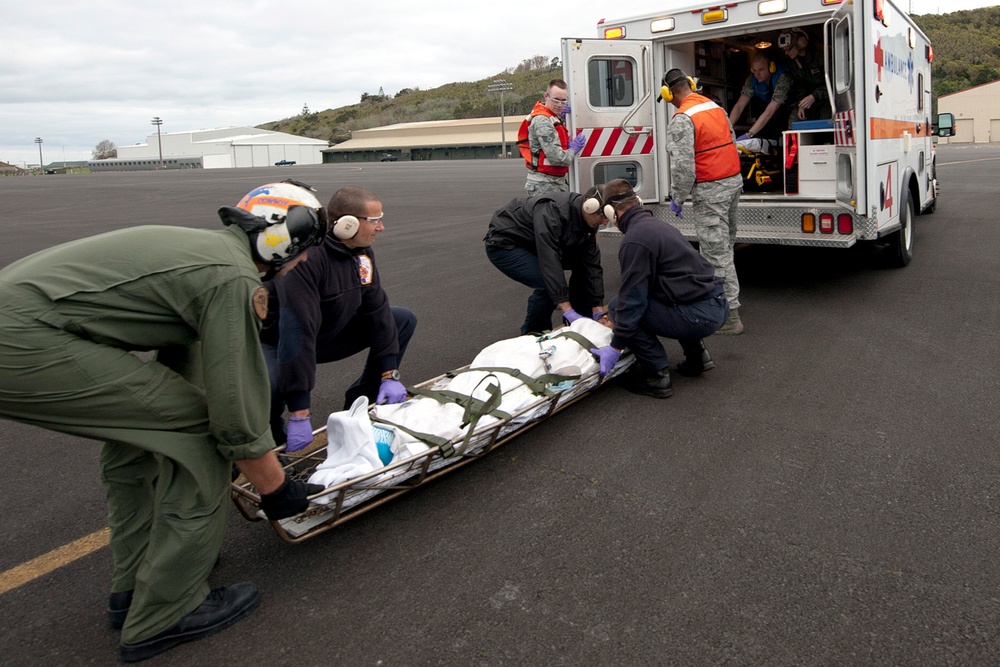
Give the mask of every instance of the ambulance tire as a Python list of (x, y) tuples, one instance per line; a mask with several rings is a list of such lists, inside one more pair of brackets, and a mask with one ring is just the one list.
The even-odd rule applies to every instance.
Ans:
[(901, 229), (888, 237), (889, 250), (888, 265), (895, 268), (901, 268), (907, 266), (913, 258), (913, 226), (915, 215), (913, 202), (909, 190), (906, 190), (901, 211)]

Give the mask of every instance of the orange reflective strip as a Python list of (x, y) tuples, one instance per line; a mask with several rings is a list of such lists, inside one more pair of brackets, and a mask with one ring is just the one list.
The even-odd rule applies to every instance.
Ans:
[(902, 137), (904, 132), (908, 132), (913, 136), (919, 136), (925, 134), (929, 134), (929, 128), (924, 124), (920, 124), (923, 128), (922, 132), (917, 129), (918, 123), (911, 121), (899, 121), (887, 119), (875, 118), (870, 119), (870, 139), (892, 139)]

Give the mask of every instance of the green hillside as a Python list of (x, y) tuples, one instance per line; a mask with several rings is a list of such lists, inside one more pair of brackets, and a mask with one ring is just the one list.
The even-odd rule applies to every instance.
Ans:
[(930, 38), (934, 48), (934, 59), (932, 69), (933, 95), (937, 97), (1000, 79), (1000, 5), (981, 9), (962, 11), (939, 15), (916, 15), (913, 19)]
[[(362, 94), (357, 104), (316, 112), (305, 110), (298, 116), (264, 124), (257, 127), (339, 143), (348, 139), (352, 131), (406, 122), (499, 116), (500, 111), (499, 95), (486, 90), (498, 78), (513, 85), (513, 90), (504, 94), (505, 114), (512, 116), (528, 114), (535, 101), (540, 100), (550, 79), (563, 76), (559, 60), (537, 55), (505, 71), (478, 81), (447, 84), (430, 90), (404, 89), (390, 96), (382, 92)], [(1000, 79), (1000, 5), (987, 8), (936, 15), (915, 15), (914, 20), (931, 39), (935, 53), (932, 78), (934, 101), (940, 96)]]
[(543, 95), (549, 80), (562, 77), (562, 67), (558, 59), (550, 59), (544, 56), (536, 56), (515, 67), (477, 82), (450, 83), (430, 90), (402, 89), (392, 96), (381, 93), (363, 93), (358, 104), (317, 112), (307, 112), (291, 118), (259, 125), (260, 128), (327, 140), (335, 144), (349, 139), (351, 131), (408, 122), (500, 116), (500, 93), (489, 93), (487, 89), (496, 79), (502, 79), (514, 87), (503, 95), (504, 109), (507, 116), (526, 115)]

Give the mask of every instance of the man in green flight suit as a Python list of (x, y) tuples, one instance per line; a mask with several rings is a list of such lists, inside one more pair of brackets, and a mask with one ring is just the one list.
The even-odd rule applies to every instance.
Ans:
[[(284, 181), (252, 190), (237, 206), (218, 210), (226, 229), (212, 231), (164, 226), (139, 226), (67, 243), (19, 260), (0, 271), (0, 417), (103, 442), (100, 454), (101, 477), (107, 501), (114, 569), (108, 613), (111, 627), (122, 628), (120, 655), (125, 662), (143, 660), (183, 642), (214, 634), (253, 611), (260, 599), (257, 587), (246, 582), (210, 591), (206, 580), (217, 558), (225, 528), (233, 461), (262, 495), (261, 508), (272, 521), (305, 511), (309, 495), (323, 489), (289, 479), (277, 459), (268, 420), (269, 380), (257, 333), (268, 306), (260, 275), (293, 265), (308, 246), (321, 242), (326, 232), (325, 211), (306, 184)], [(154, 350), (157, 356), (148, 362), (129, 352)]]

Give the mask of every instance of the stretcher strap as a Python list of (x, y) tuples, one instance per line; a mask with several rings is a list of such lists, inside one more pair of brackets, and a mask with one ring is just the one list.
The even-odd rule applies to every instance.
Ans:
[[(502, 397), (498, 378), (492, 376), (495, 382), (487, 385), (484, 389), (490, 394), (490, 398), (484, 401), (455, 392), (434, 391), (421, 389), (416, 387), (409, 388), (410, 393), (425, 396), (441, 402), (450, 402), (445, 400), (445, 393), (464, 399), (464, 401), (454, 401), (465, 408), (461, 427), (468, 425), (465, 436), (462, 441), (460, 451), (465, 451), (480, 419), (485, 414), (499, 413), (505, 416), (505, 421), (511, 419), (511, 415), (498, 410)], [(418, 432), (386, 420), (375, 418), (375, 421), (393, 426), (420, 440), (431, 443), (437, 446), (443, 458), (449, 458), (455, 455), (456, 450), (451, 442), (439, 436)], [(473, 390), (473, 394), (477, 388), (491, 377), (488, 375), (481, 379)], [(439, 394), (439, 397), (432, 394)]]
[(557, 384), (564, 381), (577, 379), (581, 376), (577, 374), (569, 375), (564, 375), (552, 373), (540, 375), (536, 378), (529, 375), (516, 368), (498, 367), (479, 367), (464, 369), (460, 372), (480, 371), (493, 372), (501, 372), (517, 379), (522, 382), (531, 389), (533, 393), (547, 397), (551, 397), (556, 394), (547, 386), (551, 384)]
[(557, 333), (547, 336), (546, 339), (552, 339), (562, 337), (572, 340), (582, 346), (585, 350), (589, 351), (590, 349), (600, 347), (578, 332), (566, 329), (562, 329)]
[(469, 410), (475, 411), (481, 414), (488, 414), (504, 421), (508, 421), (513, 418), (510, 414), (497, 408), (486, 410), (486, 402), (480, 400), (464, 394), (447, 390), (436, 390), (422, 389), (414, 387), (409, 390), (413, 394), (430, 398), (440, 403), (455, 403)]
[(370, 415), (370, 419), (374, 422), (387, 425), (400, 430), (421, 441), (429, 444), (438, 447), (444, 458), (448, 458), (454, 454), (454, 448), (450, 441), (437, 435), (429, 434), (417, 431), (396, 423)]

